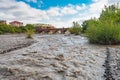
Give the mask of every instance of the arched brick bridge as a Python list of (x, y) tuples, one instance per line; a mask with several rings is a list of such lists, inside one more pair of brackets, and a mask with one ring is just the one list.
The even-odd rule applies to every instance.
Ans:
[(44, 29), (37, 27), (36, 28), (36, 32), (42, 34), (54, 34), (59, 33), (60, 34), (64, 34), (69, 32), (68, 29), (70, 28), (51, 28), (53, 29), (48, 28)]

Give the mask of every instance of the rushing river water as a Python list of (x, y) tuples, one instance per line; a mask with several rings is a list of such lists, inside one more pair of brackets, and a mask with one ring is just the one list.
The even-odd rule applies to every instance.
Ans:
[(34, 38), (37, 42), (30, 46), (22, 49), (17, 50), (4, 54), (0, 54), (0, 80), (105, 80), (104, 76), (103, 78), (104, 73), (104, 69), (105, 69), (102, 65), (104, 64), (106, 56), (106, 48), (102, 46), (95, 45), (89, 44), (87, 38), (79, 36), (69, 35), (35, 35)]

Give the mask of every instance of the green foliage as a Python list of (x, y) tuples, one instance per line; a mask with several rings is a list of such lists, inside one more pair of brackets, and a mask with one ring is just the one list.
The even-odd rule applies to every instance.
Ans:
[(103, 22), (107, 20), (114, 21), (115, 23), (119, 21), (120, 19), (120, 8), (119, 10), (118, 6), (114, 5), (107, 7), (105, 7), (105, 10), (103, 10), (101, 15), (100, 16), (99, 20)]
[(88, 39), (89, 37), (90, 42), (94, 43), (105, 44), (116, 44), (120, 43), (120, 9), (114, 5), (107, 7), (105, 7), (105, 8), (102, 12), (99, 19), (98, 20), (94, 20), (88, 23), (88, 27), (86, 31), (87, 33)]
[(79, 35), (81, 33), (82, 29), (80, 25), (76, 22), (73, 22), (73, 25), (69, 30), (71, 34)]
[(27, 24), (29, 25), (19, 27), (15, 27), (10, 25), (0, 24), (0, 34), (9, 33), (24, 33), (29, 31), (27, 30), (33, 30), (31, 31), (35, 32), (35, 27), (32, 26), (34, 25)]
[(32, 38), (32, 36), (34, 33), (34, 31), (32, 30), (27, 29), (26, 35), (27, 33), (27, 38)]
[(26, 29), (35, 31), (35, 27), (31, 24), (27, 24), (25, 27)]
[(6, 25), (0, 24), (0, 34), (9, 33), (24, 33), (25, 32), (25, 28), (23, 27), (14, 27), (10, 25)]
[(89, 20), (85, 20), (82, 24), (82, 32), (84, 33), (87, 29), (92, 23), (96, 23), (95, 19), (91, 19)]
[(26, 30), (27, 38), (32, 38), (32, 36), (35, 32), (35, 27), (33, 25), (29, 24), (28, 23), (25, 27), (27, 28), (25, 28)]

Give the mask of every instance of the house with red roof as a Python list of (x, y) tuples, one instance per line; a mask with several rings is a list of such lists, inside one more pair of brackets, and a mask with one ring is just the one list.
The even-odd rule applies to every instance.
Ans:
[(10, 25), (18, 27), (23, 26), (23, 22), (15, 21), (13, 21), (9, 23)]

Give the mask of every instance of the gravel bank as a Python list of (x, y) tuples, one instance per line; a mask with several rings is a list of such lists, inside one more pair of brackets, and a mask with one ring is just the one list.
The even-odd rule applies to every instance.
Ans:
[(109, 62), (110, 68), (109, 69), (110, 75), (111, 75), (113, 79), (109, 78), (109, 80), (120, 80), (120, 48), (109, 48), (109, 54), (110, 54), (109, 58)]
[(103, 46), (92, 45), (88, 44), (88, 42), (86, 38), (78, 36), (74, 36), (54, 35), (36, 35), (35, 34), (34, 39), (38, 41), (38, 42), (28, 47), (18, 50), (13, 51), (5, 54), (0, 54), (0, 80), (105, 80), (103, 76), (104, 74), (104, 67), (102, 66), (104, 63), (106, 56), (106, 48), (102, 47)]

